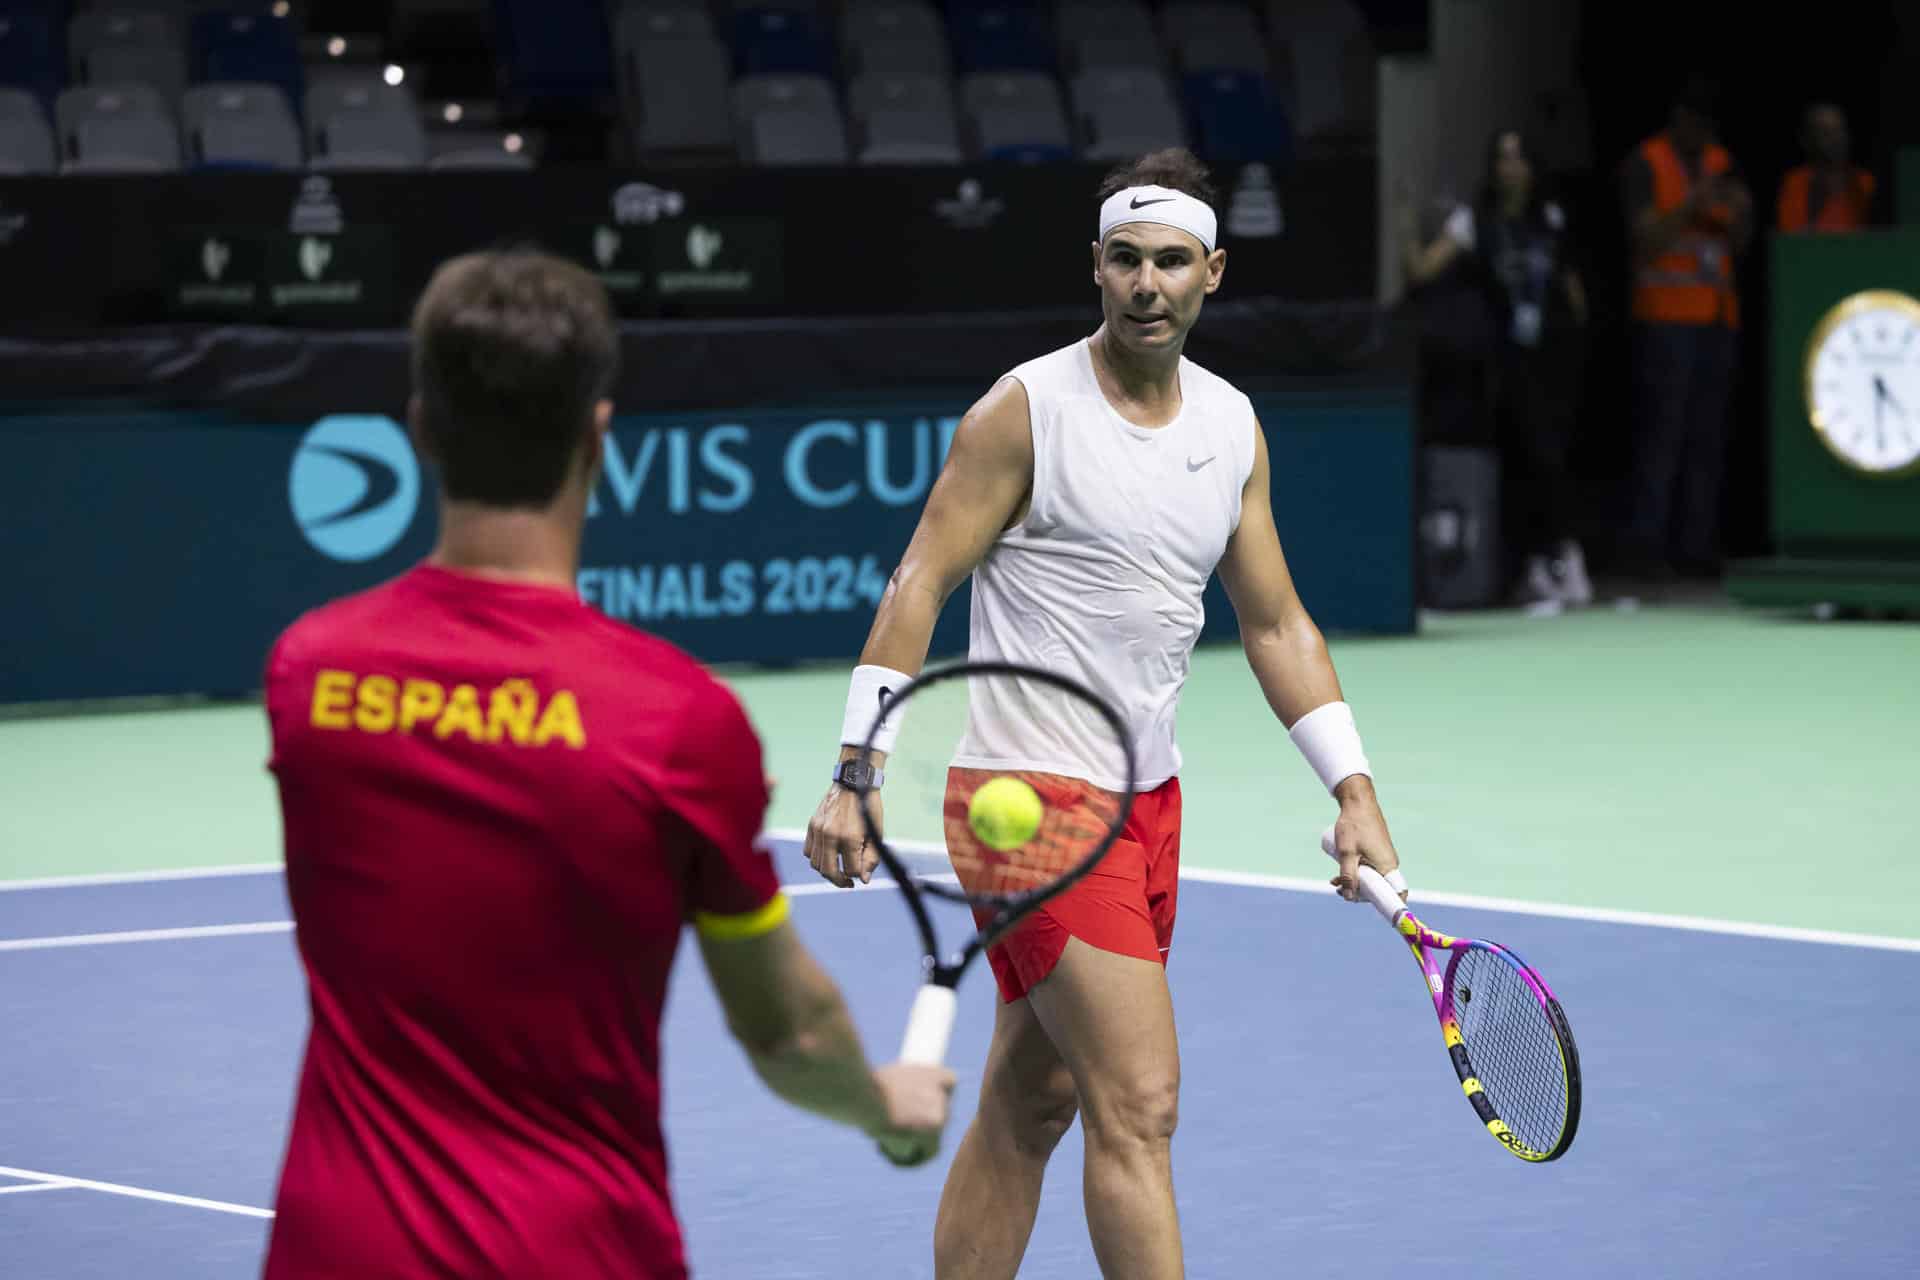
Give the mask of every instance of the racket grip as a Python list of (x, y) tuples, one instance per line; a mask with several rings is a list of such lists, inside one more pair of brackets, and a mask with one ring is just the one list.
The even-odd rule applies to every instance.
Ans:
[(940, 1065), (944, 1063), (957, 1011), (957, 996), (954, 988), (931, 982), (921, 985), (911, 1010), (899, 1057), (900, 1062), (919, 1065)]
[[(1362, 893), (1388, 923), (1395, 924), (1406, 907), (1398, 892), (1373, 868), (1363, 863), (1357, 868), (1357, 877)], [(1322, 833), (1321, 846), (1324, 853), (1338, 862), (1339, 856), (1335, 842), (1334, 828), (1330, 826)]]

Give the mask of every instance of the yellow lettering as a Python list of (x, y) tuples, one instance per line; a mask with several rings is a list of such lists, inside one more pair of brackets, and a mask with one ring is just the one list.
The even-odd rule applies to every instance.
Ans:
[(360, 730), (372, 733), (386, 733), (393, 727), (395, 720), (395, 701), (398, 689), (397, 682), (391, 677), (383, 675), (371, 675), (362, 679), (358, 687), (354, 722)]
[(572, 749), (583, 749), (586, 741), (575, 696), (567, 689), (555, 693), (542, 715), (533, 735), (533, 746), (543, 746), (557, 735)]
[(454, 689), (442, 715), (434, 727), (435, 737), (444, 739), (457, 731), (465, 732), (471, 741), (479, 742), (484, 740), (485, 731), (475, 687), (469, 684), (461, 684)]
[(398, 727), (403, 732), (409, 731), (417, 723), (432, 720), (439, 715), (444, 703), (444, 690), (432, 680), (408, 679), (403, 686), (400, 697)]
[(350, 727), (348, 712), (351, 703), (355, 677), (352, 672), (324, 669), (317, 673), (313, 690), (310, 721), (314, 728), (345, 729)]
[(529, 680), (515, 678), (506, 681), (492, 691), (489, 703), (485, 740), (490, 743), (500, 743), (504, 732), (516, 744), (528, 744), (533, 731), (539, 696)]

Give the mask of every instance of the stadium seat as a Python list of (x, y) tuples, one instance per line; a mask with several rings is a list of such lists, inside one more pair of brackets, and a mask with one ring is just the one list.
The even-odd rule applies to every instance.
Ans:
[(1166, 36), (1179, 66), (1186, 72), (1220, 69), (1266, 72), (1269, 68), (1266, 40), (1252, 11), (1242, 5), (1222, 1), (1169, 5), (1164, 16)]
[(1187, 74), (1182, 80), (1183, 95), (1193, 130), (1195, 149), (1214, 166), (1264, 162), (1283, 168), (1291, 156), (1292, 140), (1287, 121), (1275, 101), (1268, 81), (1260, 75), (1237, 70)]
[(733, 110), (739, 149), (743, 160), (762, 165), (844, 164), (848, 159), (845, 124), (831, 84), (824, 77), (805, 75), (761, 75), (741, 78), (733, 87)]
[(1069, 55), (1076, 46), (1092, 40), (1115, 40), (1157, 49), (1161, 37), (1154, 30), (1154, 17), (1139, 0), (1062, 0), (1060, 11), (1054, 15), (1054, 33), (1060, 37), (1060, 48)]
[(1244, 72), (1271, 77), (1272, 61), (1266, 44), (1247, 41), (1235, 35), (1222, 32), (1200, 32), (1188, 39), (1177, 51), (1177, 59), (1182, 70), (1189, 73), (1223, 70)]
[(13, 87), (31, 92), (43, 102), (52, 102), (64, 84), (64, 29), (52, 7), (31, 4), (9, 3), (0, 7), (0, 87)]
[(663, 4), (653, 0), (630, 0), (616, 11), (614, 23), (614, 40), (617, 48), (624, 48), (644, 39), (713, 38), (715, 33), (711, 17), (706, 8), (685, 4)]
[(228, 82), (200, 85), (188, 90), (180, 102), (190, 164), (197, 168), (282, 170), (302, 168), (305, 154), (291, 107), (277, 83)]
[(1025, 3), (960, 3), (951, 9), (951, 41), (955, 64), (964, 73), (996, 71), (1053, 71), (1057, 62), (1051, 36), (1041, 10)]
[(1274, 0), (1267, 8), (1269, 25), (1275, 36), (1278, 79), (1291, 89), (1284, 97), (1292, 111), (1295, 126), (1304, 137), (1345, 130), (1370, 133), (1374, 109), (1374, 53), (1363, 14), (1348, 0)]
[(136, 9), (89, 10), (76, 15), (69, 26), (68, 42), (74, 83), (149, 83), (170, 100), (177, 100), (187, 84), (185, 44), (172, 17), (165, 13)]
[(872, 73), (895, 74), (935, 73), (947, 77), (952, 71), (944, 24), (929, 6), (914, 0), (862, 0), (849, 9), (842, 24), (842, 39), (848, 65), (854, 74)]
[(1073, 71), (1107, 68), (1161, 68), (1166, 62), (1164, 50), (1157, 41), (1143, 40), (1131, 35), (1096, 35), (1081, 38), (1064, 49), (1065, 63)]
[(849, 89), (849, 107), (858, 140), (857, 159), (861, 164), (953, 164), (963, 160), (951, 86), (943, 77), (925, 74), (870, 73), (856, 78)]
[(56, 107), (56, 125), (63, 158), (62, 173), (109, 173), (164, 172), (178, 170), (181, 158), (179, 133), (168, 107), (157, 91), (146, 85), (72, 87), (60, 94)]
[(528, 170), (536, 167), (531, 147), (514, 143), (521, 135), (498, 131), (484, 132), (462, 131), (437, 131), (429, 135), (429, 167), (438, 170)]
[(1170, 87), (1161, 71), (1148, 68), (1097, 68), (1083, 71), (1072, 80), (1070, 88), (1075, 117), (1081, 127), (1086, 159), (1102, 162), (1120, 162), (1159, 148), (1186, 145), (1184, 125)]
[(834, 68), (832, 49), (815, 15), (804, 9), (757, 5), (735, 11), (732, 26), (732, 46), (736, 74), (743, 76), (766, 74), (806, 74), (830, 76)]
[(304, 74), (298, 50), (297, 29), (290, 20), (275, 17), (268, 13), (219, 11), (194, 14), (191, 25), (191, 79), (197, 84), (227, 83), (270, 84), (278, 88), (287, 104), (301, 102), (304, 96)]
[(1071, 135), (1056, 83), (1049, 75), (1030, 72), (978, 73), (963, 77), (960, 83), (961, 102), (976, 149), (983, 159), (1035, 163), (1072, 158)]
[(361, 77), (330, 77), (316, 81), (307, 94), (306, 111), (308, 149), (315, 169), (394, 169), (423, 167), (427, 161), (427, 145), (417, 102), (405, 85), (390, 85), (381, 80)]
[(29, 91), (21, 89), (0, 89), (0, 176), (17, 176), (52, 173), (56, 166), (56, 150), (52, 131), (38, 98)]
[(675, 154), (731, 152), (734, 144), (729, 94), (729, 58), (722, 45), (710, 37), (659, 40), (643, 39), (621, 51), (623, 105), (634, 147), (641, 157)]
[(495, 24), (510, 98), (535, 112), (597, 110), (612, 96), (614, 84), (612, 60), (609, 56), (608, 24), (599, 0), (494, 0)]

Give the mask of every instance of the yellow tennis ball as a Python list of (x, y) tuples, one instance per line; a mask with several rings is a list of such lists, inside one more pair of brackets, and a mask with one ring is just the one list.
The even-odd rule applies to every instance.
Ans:
[(987, 846), (1000, 851), (1016, 849), (1032, 839), (1040, 826), (1044, 811), (1042, 802), (1033, 787), (1019, 778), (1003, 776), (990, 779), (976, 791), (969, 805), (969, 824), (974, 834)]

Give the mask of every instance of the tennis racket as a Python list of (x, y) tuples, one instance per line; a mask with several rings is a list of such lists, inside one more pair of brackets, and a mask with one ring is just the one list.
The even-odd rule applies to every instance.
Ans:
[[(1543, 978), (1509, 949), (1494, 942), (1439, 934), (1414, 916), (1380, 874), (1364, 864), (1358, 870), (1359, 889), (1404, 940), (1423, 973), (1453, 1066), (1468, 1100), (1485, 1128), (1514, 1156), (1535, 1164), (1558, 1159), (1574, 1140), (1581, 1109), (1581, 1075), (1576, 1045), (1561, 1006)], [(1322, 851), (1338, 860), (1332, 827), (1321, 838)], [(1439, 951), (1450, 952), (1443, 975), (1434, 957)]]
[[(922, 945), (924, 982), (912, 1006), (899, 1057), (908, 1063), (943, 1064), (955, 1019), (957, 984), (971, 962), (1033, 911), (1083, 878), (1110, 849), (1125, 827), (1136, 789), (1134, 748), (1120, 715), (1107, 701), (1074, 678), (1008, 662), (964, 662), (925, 671), (884, 703), (863, 745), (867, 758), (881, 764), (885, 786), (858, 789), (867, 838), (906, 902)], [(1085, 777), (987, 763), (1019, 758), (1031, 734), (1013, 735), (1016, 726), (1044, 726), (1046, 737)], [(956, 952), (943, 952), (928, 901), (936, 899), (971, 907), (973, 930)], [(974, 830), (975, 797), (1001, 799), (1000, 812), (1037, 820), (1026, 837), (1010, 845), (1008, 832)], [(885, 725), (897, 725), (898, 737), (882, 764), (874, 754), (874, 741)], [(911, 838), (939, 836), (945, 856), (918, 853)]]

